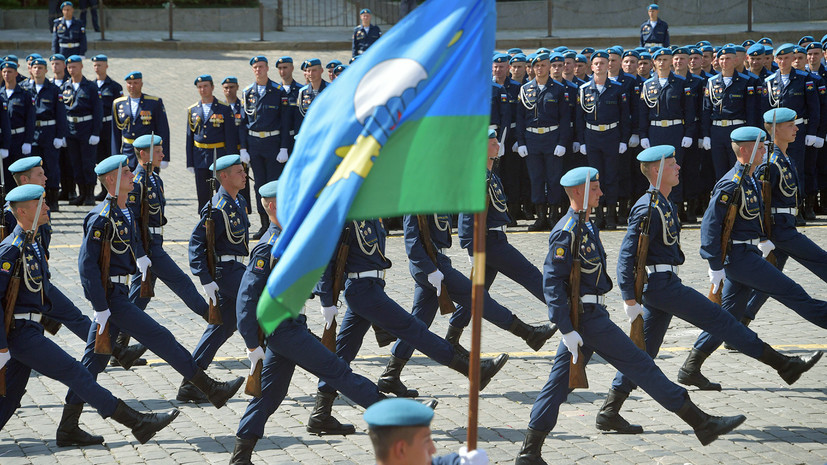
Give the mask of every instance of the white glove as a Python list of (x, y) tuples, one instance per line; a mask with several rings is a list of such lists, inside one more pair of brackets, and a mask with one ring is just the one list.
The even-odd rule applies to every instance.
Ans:
[(825, 138), (820, 137), (816, 137), (816, 142), (815, 140), (814, 147), (817, 148), (821, 148), (823, 147), (825, 142)]
[(578, 142), (573, 142), (572, 147), (572, 149), (573, 153), (579, 152), (581, 144)]
[(436, 295), (439, 296), (441, 292), (441, 286), (444, 276), (442, 272), (437, 269), (433, 272), (427, 275), (427, 279), (430, 284), (435, 287), (436, 291)]
[(28, 155), (31, 153), (32, 145), (29, 143), (23, 143), (21, 149), (22, 154), (24, 155)]
[(62, 147), (63, 142), (61, 138), (57, 138), (53, 139), (53, 145), (55, 149), (58, 149)]
[(459, 465), (489, 465), (489, 460), (487, 454), (484, 450), (480, 449), (476, 449), (472, 451), (468, 451), (466, 446), (462, 446), (459, 450), (459, 456), (461, 460)]
[(813, 135), (806, 135), (805, 138), (805, 145), (808, 146), (814, 146), (814, 145), (816, 141), (817, 137)]
[(640, 143), (640, 139), (638, 135), (637, 134), (633, 134), (630, 138), (628, 144), (629, 147), (633, 148), (637, 147)]
[(586, 144), (582, 144), (579, 148), (579, 152), (583, 155), (587, 155), (587, 148)]
[(687, 148), (691, 147), (692, 143), (692, 138), (688, 137), (683, 137), (681, 143), (681, 147), (683, 148)]
[(761, 252), (762, 252), (762, 256), (763, 258), (767, 258), (768, 256), (775, 248), (774, 244), (769, 240), (759, 242), (758, 247)]
[(338, 313), (338, 310), (336, 306), (323, 306), (320, 310), (325, 322), (325, 329), (329, 328), (333, 322), (335, 317)]
[(705, 150), (711, 150), (711, 138), (709, 137), (704, 137), (702, 140), (702, 148)]
[(100, 140), (99, 136), (91, 135), (90, 136), (88, 141), (89, 145), (96, 145), (98, 144)]
[(708, 274), (710, 282), (713, 286), (712, 293), (717, 293), (718, 290), (726, 276), (724, 269), (719, 270), (715, 270), (709, 269)]
[(142, 256), (136, 259), (136, 263), (142, 276), (142, 281), (146, 280), (147, 275), (146, 271), (151, 265), (151, 260), (146, 256)]
[(577, 363), (578, 353), (578, 348), (584, 344), (582, 338), (577, 331), (572, 331), (562, 335), (562, 339), (564, 344), (568, 349), (571, 354), (572, 359), (572, 363)]
[(244, 163), (250, 163), (250, 157), (249, 153), (246, 149), (242, 148), (239, 152), (241, 162)]
[(219, 305), (218, 295), (219, 285), (214, 281), (202, 286), (204, 291), (204, 292), (208, 299), (209, 303), (210, 303), (216, 306)]
[(0, 368), (4, 367), (11, 357), (8, 349), (4, 352), (0, 352)]
[(61, 138), (61, 147), (68, 147), (67, 141), (65, 137)]
[(630, 306), (624, 302), (624, 310), (629, 319), (630, 322), (632, 322), (639, 316), (643, 316), (643, 307), (638, 303), (634, 303), (636, 304)]
[(288, 159), (288, 153), (286, 148), (281, 148), (279, 152), (277, 157), (277, 161), (280, 163), (286, 163)]
[(187, 170), (191, 173), (189, 174), (195, 175), (195, 168), (193, 167), (187, 167)]
[(643, 149), (647, 149), (651, 147), (651, 146), (650, 142), (648, 138), (642, 138), (640, 141), (640, 145)]
[(528, 153), (527, 147), (523, 145), (520, 146), (519, 145), (517, 151), (519, 155), (519, 156), (524, 158), (527, 157)]
[(518, 143), (519, 142), (515, 141), (511, 148), (512, 152), (517, 152), (518, 150)]
[(93, 317), (93, 321), (100, 326), (99, 330), (98, 330), (97, 334), (103, 334), (104, 329), (106, 324), (108, 320), (111, 315), (111, 311), (107, 308), (104, 312), (94, 312)]
[(0, 148), (0, 158), (6, 159), (9, 155), (9, 150)]
[(263, 348), (259, 345), (255, 350), (251, 351), (248, 349), (246, 349), (247, 357), (251, 364), (250, 371), (249, 375), (252, 376), (258, 362), (264, 360), (265, 354)]
[(627, 144), (622, 142), (620, 142), (618, 152), (619, 150), (619, 154), (622, 154), (626, 152), (627, 150)]
[(561, 146), (562, 145), (557, 145), (554, 150), (553, 154), (556, 156), (561, 157), (564, 155), (566, 150), (565, 147)]
[(169, 166), (169, 162), (167, 161), (161, 161), (160, 163), (160, 167), (161, 169), (165, 169)]

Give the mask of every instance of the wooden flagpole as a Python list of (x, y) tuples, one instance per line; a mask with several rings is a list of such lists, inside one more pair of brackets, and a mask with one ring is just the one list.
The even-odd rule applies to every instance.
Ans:
[(480, 374), (481, 328), (481, 323), (483, 311), (485, 272), (486, 266), (485, 241), (487, 232), (486, 221), (486, 210), (474, 215), (474, 236), (473, 254), (474, 262), (472, 272), (472, 320), (471, 345), (469, 361), (469, 401), (467, 439), (467, 449), (471, 451), (477, 449), (478, 425), (478, 417)]

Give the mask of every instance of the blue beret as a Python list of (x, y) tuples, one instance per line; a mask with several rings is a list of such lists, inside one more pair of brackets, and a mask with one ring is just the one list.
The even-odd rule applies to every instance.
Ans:
[(571, 50), (567, 50), (563, 52), (561, 52), (561, 53), (564, 59), (576, 59), (577, 54), (575, 51)]
[(754, 142), (760, 134), (760, 142), (766, 139), (766, 133), (761, 129), (756, 127), (750, 126), (742, 126), (732, 131), (730, 135), (731, 141), (736, 142)]
[(35, 184), (26, 184), (14, 188), (7, 194), (5, 200), (9, 202), (17, 202), (33, 200), (38, 200), (43, 196), (45, 189), (39, 185)]
[(50, 56), (50, 61), (65, 61), (65, 56), (61, 54), (54, 54)]
[(0, 70), (4, 69), (9, 68), (17, 70), (18, 69), (18, 65), (16, 62), (12, 61), (3, 61), (0, 65)]
[(688, 47), (689, 51), (689, 55), (698, 55), (702, 56), (701, 50), (697, 47), (693, 46), (689, 46), (691, 47)]
[(673, 50), (673, 55), (684, 54), (684, 55), (688, 55), (689, 53), (689, 49), (686, 47), (678, 47), (674, 49)]
[(277, 67), (279, 64), (286, 63), (293, 63), (293, 61), (292, 57), (288, 56), (282, 56), (277, 60), (276, 65)]
[(711, 46), (711, 44), (709, 41), (705, 40), (701, 40), (696, 43), (696, 46)]
[(398, 426), (402, 427), (409, 426), (429, 426), (434, 415), (434, 411), (429, 407), (414, 400), (403, 398), (390, 398), (375, 403), (366, 409), (364, 415), (364, 419), (370, 428)]
[(773, 40), (767, 37), (764, 37), (760, 39), (759, 38), (758, 43), (765, 45), (773, 46)]
[(735, 54), (735, 47), (726, 46), (719, 49), (716, 56), (720, 56), (726, 54)]
[(736, 52), (745, 53), (746, 53), (746, 49), (744, 46), (740, 45), (733, 45), (733, 49), (734, 48)]
[[(358, 59), (361, 55), (355, 55), (349, 60), (349, 64), (351, 64)], [(304, 69), (303, 67), (302, 70)]]
[(754, 40), (748, 39), (741, 43), (742, 47), (748, 48), (755, 44), (756, 43)]
[(647, 51), (645, 51), (640, 53), (640, 60), (652, 60), (652, 55)]
[(156, 134), (153, 142), (153, 136), (150, 134), (145, 134), (135, 139), (132, 145), (136, 148), (141, 149), (146, 149), (153, 145), (160, 145), (162, 142), (162, 137)]
[(653, 59), (656, 59), (662, 56), (671, 56), (674, 54), (673, 53), (670, 49), (666, 48), (662, 48), (652, 53)]
[(91, 59), (92, 62), (108, 62), (108, 58), (106, 55), (102, 54), (100, 54), (93, 56)]
[(211, 75), (205, 74), (197, 77), (194, 81), (194, 85), (198, 86), (197, 85), (202, 82), (208, 82), (213, 83), (213, 79)]
[(553, 52), (549, 57), (550, 64), (551, 63), (560, 62), (564, 62), (564, 58), (562, 54), (558, 52)]
[(795, 111), (789, 108), (785, 107), (778, 107), (780, 108), (775, 108), (768, 111), (763, 114), (763, 119), (765, 123), (773, 124), (773, 117), (776, 123), (781, 123), (785, 122), (794, 121), (797, 115)]
[(341, 61), (337, 60), (334, 59), (327, 63), (325, 67), (327, 69), (332, 69), (339, 65), (343, 64), (342, 63)]
[(528, 55), (527, 54), (526, 61), (530, 64), (536, 56), (537, 55), (536, 53), (533, 53)]
[(623, 58), (628, 57), (626, 56), (631, 56), (638, 59), (640, 58), (640, 54), (638, 51), (634, 50), (628, 50), (623, 53)]
[(109, 157), (98, 163), (95, 167), (95, 173), (99, 176), (104, 175), (110, 172), (120, 168), (124, 166), (128, 166), (128, 159), (126, 155), (118, 154)]
[(26, 61), (31, 61), (31, 60), (39, 58), (43, 58), (42, 55), (41, 55), (37, 53), (32, 53), (28, 55), (27, 54)]
[(507, 51), (507, 53), (510, 55), (521, 54), (523, 53), (522, 49), (518, 48), (512, 48)]
[(3, 57), (2, 60), (3, 61), (18, 63), (19, 61), (18, 57), (16, 55), (10, 54)]
[(653, 3), (648, 6), (648, 10), (659, 10), (659, 6), (658, 5)]
[(66, 62), (67, 64), (76, 63), (81, 63), (82, 61), (82, 57), (78, 55), (72, 55), (68, 57), (67, 56)]
[(321, 62), (320, 59), (316, 58), (312, 58), (304, 61), (303, 62), (301, 66), (301, 70), (305, 70), (307, 68), (314, 66), (321, 66)]
[(349, 66), (341, 64), (340, 63), (334, 70), (334, 74), (338, 76), (341, 73)]
[(260, 196), (264, 198), (273, 198), (277, 196), (277, 187), (278, 183), (277, 179), (272, 181), (268, 182), (260, 187), (258, 191)]
[(493, 129), (488, 129), (488, 137), (489, 139), (496, 138), (496, 131)]
[(710, 45), (703, 45), (699, 47), (701, 51), (703, 53), (713, 52), (714, 54), (714, 47), (713, 47)]
[(827, 43), (827, 34), (825, 34), (821, 39), (819, 42), (821, 42), (823, 45), (826, 41)]
[(42, 161), (41, 157), (37, 156), (30, 156), (28, 157), (22, 158), (9, 165), (8, 170), (11, 173), (19, 173), (27, 171), (37, 166), (42, 166)]
[(537, 55), (544, 53), (548, 54), (550, 55), (552, 51), (551, 50), (547, 48), (541, 47), (542, 48), (538, 48), (535, 53)]
[(233, 76), (226, 76), (222, 82), (222, 86), (224, 84), (230, 83), (231, 84), (238, 84), (238, 80), (237, 77)]
[(139, 71), (134, 71), (130, 73), (123, 79), (126, 80), (131, 80), (142, 79), (142, 73)]
[(663, 158), (669, 158), (675, 156), (675, 147), (670, 145), (657, 145), (644, 150), (637, 155), (637, 160), (641, 162), (655, 162), (659, 161)]
[(622, 56), (623, 52), (622, 48), (618, 46), (612, 46), (607, 49), (608, 54), (614, 54)]
[(775, 56), (780, 56), (795, 52), (794, 51), (795, 47), (793, 44), (788, 43), (780, 45), (775, 52)]
[(568, 50), (569, 49), (565, 46), (558, 46), (553, 49), (554, 52), (557, 52), (562, 53)]
[(68, 6), (72, 6), (73, 8), (73, 5), (71, 1), (65, 1), (61, 3), (60, 7), (61, 11), (64, 7)]
[(266, 64), (268, 63), (268, 59), (265, 56), (261, 55), (257, 55), (259, 56), (255, 56), (248, 61), (251, 66), (256, 63), (261, 62), (265, 63)]
[(586, 56), (582, 54), (577, 54), (574, 61), (584, 63), (588, 63), (588, 60)]
[(564, 187), (572, 187), (581, 185), (585, 183), (589, 174), (591, 175), (591, 181), (598, 181), (599, 178), (598, 169), (586, 166), (572, 169), (563, 175), (560, 180), (560, 184)]
[(810, 42), (806, 47), (806, 51), (808, 51), (812, 49), (816, 49), (823, 50), (823, 46), (821, 42)]
[(493, 63), (508, 63), (510, 59), (509, 55), (508, 55), (504, 53), (498, 53), (493, 56)]
[(550, 55), (547, 53), (539, 53), (534, 57), (532, 58), (531, 63), (532, 66), (538, 62), (541, 61), (546, 60), (550, 60)]
[(754, 44), (748, 48), (746, 53), (750, 56), (760, 56), (764, 54), (764, 46), (761, 44)]
[(38, 65), (46, 66), (47, 64), (46, 60), (42, 58), (35, 58), (31, 61), (31, 65), (33, 66)]
[(815, 38), (814, 37), (809, 35), (805, 35), (798, 41), (798, 45), (803, 45), (804, 43), (815, 42)]
[(802, 53), (802, 54), (806, 53), (806, 50), (802, 47), (798, 45), (794, 45), (794, 53)]
[(603, 58), (608, 59), (609, 55), (607, 51), (605, 50), (595, 50), (591, 55), (590, 60), (592, 61), (596, 58)]
[(371, 14), (371, 10), (367, 8), (363, 8), (365, 9), (360, 10), (360, 15), (363, 14), (368, 13), (366, 14)]
[(771, 46), (767, 45), (763, 45), (764, 47), (764, 54), (767, 55), (773, 55), (774, 50), (773, 49)]
[(592, 47), (585, 47), (580, 53), (584, 55), (584, 56), (588, 56), (595, 52), (595, 49)]
[[(228, 168), (233, 165), (241, 164), (241, 160), (239, 154), (230, 154), (218, 158), (215, 162), (215, 170), (218, 171)], [(210, 170), (213, 170), (213, 163), (209, 167)]]
[(521, 53), (519, 53), (511, 57), (509, 63), (513, 63), (520, 62), (526, 63), (528, 61), (526, 56)]

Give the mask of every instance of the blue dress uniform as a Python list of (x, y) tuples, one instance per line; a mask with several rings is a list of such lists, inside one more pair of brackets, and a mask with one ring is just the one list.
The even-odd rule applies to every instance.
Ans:
[[(128, 156), (131, 170), (135, 168), (137, 161), (132, 145), (133, 141), (140, 136), (153, 133), (160, 136), (164, 142), (163, 150), (164, 154), (164, 161), (170, 162), (170, 134), (169, 125), (163, 102), (161, 98), (142, 93), (138, 101), (136, 109), (133, 115), (132, 104), (133, 98), (126, 95), (118, 98), (113, 101), (112, 113), (113, 117), (113, 137), (121, 137), (122, 144), (120, 152)], [(142, 79), (142, 72), (133, 72), (126, 76), (124, 80), (137, 79)]]
[(297, 103), (299, 113), (295, 124), (294, 125), (297, 134), (310, 105), (321, 92), (330, 84), (322, 78), (319, 89), (313, 89), (311, 85), (308, 84), (300, 88)]
[[(282, 98), (283, 107), (287, 107), (282, 110), (284, 115), (290, 121), (289, 125), (290, 129), (286, 138), (288, 152), (292, 153), (301, 119), (301, 115), (298, 108), (299, 92), (303, 86), (294, 80), (290, 86), (281, 83), (285, 95)], [(280, 63), (293, 63), (292, 57), (287, 56), (277, 59), (276, 66)]]
[[(10, 127), (9, 157), (4, 162), (5, 176), (9, 177), (8, 165), (30, 153), (23, 154), (23, 145), (28, 143), (30, 151), (34, 140), (36, 113), (33, 103), (32, 94), (20, 84), (16, 84), (11, 94), (7, 96), (7, 89), (4, 84), (0, 89), (0, 101), (7, 114)], [(5, 61), (0, 69), (13, 64)]]
[(352, 39), (352, 56), (355, 57), (362, 54), (377, 40), (378, 40), (382, 33), (380, 28), (376, 25), (370, 24), (366, 30), (362, 25), (355, 26)]
[(71, 80), (64, 82), (62, 89), (62, 100), (65, 105), (68, 122), (67, 153), (73, 167), (75, 181), (79, 186), (82, 198), (87, 192), (92, 195), (96, 180), (94, 170), (96, 149), (89, 142), (90, 136), (99, 136), (102, 128), (102, 117), (103, 111), (97, 87), (94, 83), (83, 77), (77, 88)]
[[(824, 187), (818, 181), (818, 160), (823, 150), (824, 143), (820, 148), (814, 145), (805, 147), (805, 154), (803, 171), (805, 180), (806, 191), (801, 191), (806, 198), (804, 215), (806, 220), (815, 220), (815, 215), (814, 208), (816, 203), (816, 198), (820, 189)], [(813, 80), (814, 84), (816, 88), (820, 106), (820, 122), (819, 126), (816, 130), (815, 136), (824, 139), (827, 135), (827, 78), (818, 73), (810, 72), (809, 74)]]
[[(504, 153), (499, 162), (499, 171), (506, 196), (509, 200), (510, 209), (514, 214), (518, 214), (522, 203), (529, 203), (530, 196), (524, 194), (530, 191), (530, 187), (525, 185), (523, 180), (527, 178), (528, 174), (525, 160), (512, 150), (514, 143), (518, 141), (517, 132), (517, 125), (518, 99), (521, 88), (521, 84), (507, 76), (503, 86), (505, 93), (500, 95), (500, 99), (505, 99), (504, 105), (508, 106), (510, 116), (504, 143)], [(497, 137), (502, 137), (500, 132)]]
[[(629, 137), (620, 141), (629, 144), (632, 135), (639, 135), (638, 132), (640, 112), (639, 108), (640, 98), (640, 89), (637, 77), (629, 73), (624, 72), (621, 67), (617, 76), (609, 76), (609, 79), (622, 85), (622, 89), (628, 100), (630, 117), (628, 120), (630, 123)], [(633, 198), (631, 161), (633, 160), (632, 154), (628, 149), (622, 154), (618, 154), (617, 174), (618, 192), (617, 191), (620, 209), (623, 214), (621, 216), (625, 217), (629, 206), (629, 201)], [(621, 47), (615, 46), (607, 50), (611, 54), (615, 54), (622, 57), (624, 52)]]
[(10, 149), (12, 136), (10, 122), (7, 107), (4, 103), (0, 102), (0, 150), (4, 150), (8, 151)]
[(640, 45), (647, 48), (655, 46), (660, 47), (670, 47), (670, 40), (668, 28), (668, 25), (665, 21), (658, 19), (653, 27), (648, 20), (641, 25), (640, 30)]
[(62, 102), (62, 90), (46, 79), (38, 91), (38, 86), (32, 78), (25, 83), (29, 91), (34, 97), (34, 107), (36, 115), (34, 140), (32, 153), (42, 158), (44, 171), (47, 178), (46, 183), (46, 199), (52, 209), (57, 203), (57, 197), (61, 177), (59, 158), (60, 150), (54, 146), (54, 140), (67, 138), (68, 130), (66, 114), (66, 107)]
[[(120, 135), (118, 131), (114, 131), (113, 118), (113, 106), (114, 100), (123, 96), (123, 88), (121, 84), (111, 79), (108, 75), (103, 81), (97, 80), (96, 82), (103, 109), (103, 113), (101, 135), (101, 141), (98, 145), (97, 150), (97, 163), (111, 155), (119, 153), (121, 149), (122, 143)], [(90, 60), (94, 61), (109, 61), (105, 55), (97, 55)]]
[(52, 51), (63, 55), (67, 57), (71, 55), (77, 55), (84, 56), (87, 50), (87, 41), (85, 27), (85, 23), (79, 19), (72, 19), (69, 23), (62, 17), (54, 20), (53, 27)]

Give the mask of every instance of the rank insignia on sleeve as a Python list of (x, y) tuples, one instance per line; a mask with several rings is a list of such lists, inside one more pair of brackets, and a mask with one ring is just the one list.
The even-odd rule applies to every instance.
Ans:
[(2, 265), (2, 271), (7, 273), (10, 272), (11, 267), (11, 263), (9, 262), (3, 262)]
[(95, 230), (93, 234), (93, 238), (99, 240), (101, 237), (101, 231), (97, 230)]
[(566, 253), (566, 249), (563, 247), (556, 247), (554, 251), (553, 261), (563, 260), (565, 257)]
[(723, 203), (727, 203), (729, 198), (728, 194), (722, 194), (720, 198), (720, 202)]
[(255, 264), (255, 271), (263, 271), (264, 269), (265, 263), (263, 259), (258, 259)]

